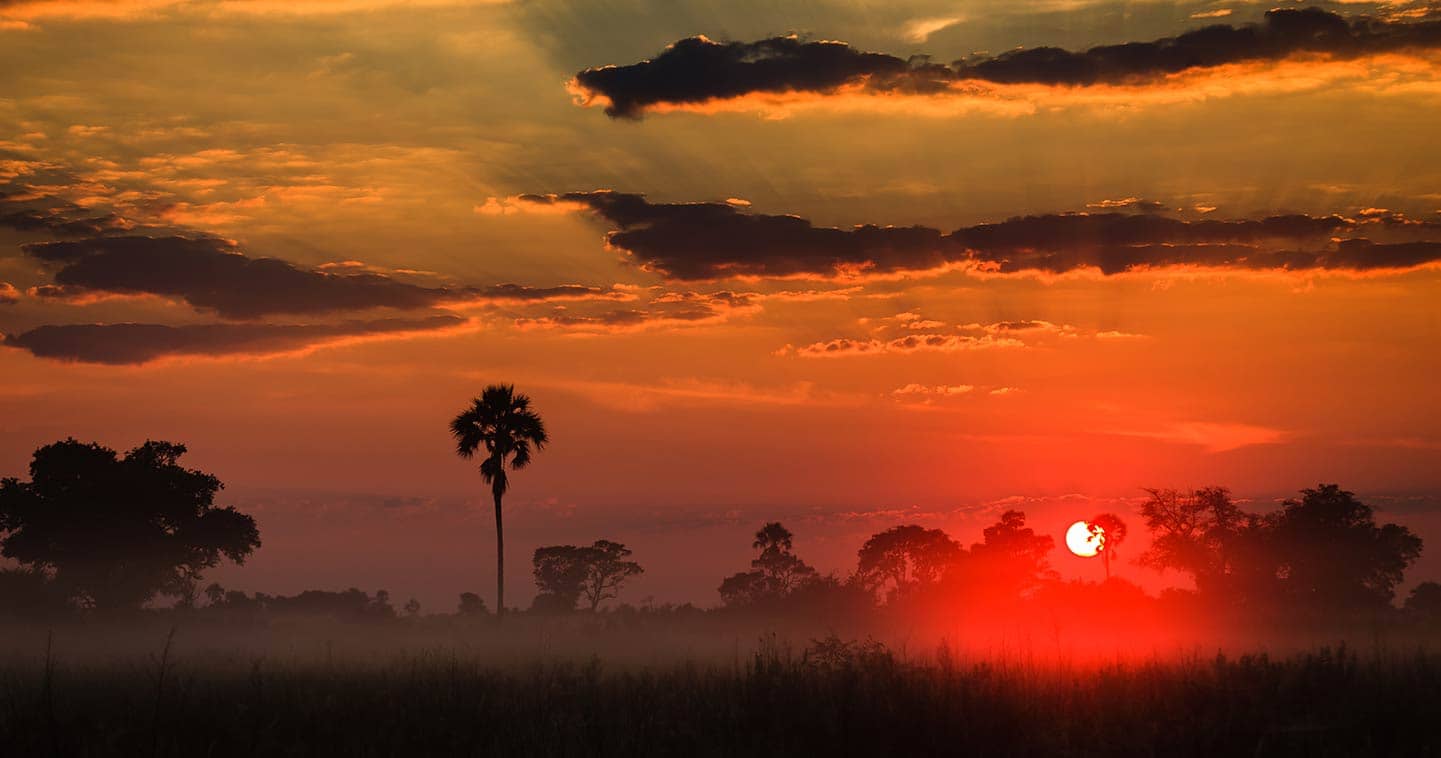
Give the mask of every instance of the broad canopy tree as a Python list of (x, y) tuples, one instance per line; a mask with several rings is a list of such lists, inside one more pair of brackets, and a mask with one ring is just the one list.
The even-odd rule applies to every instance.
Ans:
[(1036, 534), (1033, 528), (1026, 526), (1026, 513), (1016, 510), (1005, 511), (997, 523), (983, 529), (983, 541), (972, 545), (967, 555), (959, 563), (958, 577), (969, 584), (978, 585), (995, 597), (1018, 597), (1033, 590), (1044, 582), (1055, 578), (1056, 574), (1050, 567), (1047, 556), (1054, 549), (1055, 541), (1052, 536)]
[(1280, 511), (1268, 517), (1269, 545), (1279, 564), (1277, 574), (1284, 597), (1301, 605), (1327, 604), (1360, 609), (1384, 606), (1393, 601), (1396, 586), (1403, 580), (1405, 571), (1421, 556), (1422, 540), (1403, 526), (1392, 524), (1376, 525), (1372, 509), (1335, 484), (1326, 484), (1303, 490), (1301, 499), (1288, 500)]
[(1325, 611), (1378, 609), (1391, 603), (1407, 568), (1419, 558), (1423, 542), (1407, 528), (1394, 524), (1376, 525), (1373, 509), (1333, 483), (1301, 491), (1301, 498), (1286, 501), (1279, 511), (1264, 515), (1246, 513), (1234, 504), (1225, 488), (1209, 488), (1181, 494), (1173, 490), (1154, 490), (1141, 512), (1153, 534), (1152, 546), (1141, 557), (1141, 563), (1160, 570), (1173, 569), (1191, 575), (1200, 594), (1232, 604), (1275, 605)]
[(627, 560), (633, 552), (620, 543), (606, 540), (598, 540), (588, 547), (565, 545), (538, 548), (533, 555), (533, 574), (540, 592), (535, 604), (536, 609), (555, 610), (573, 610), (580, 599), (584, 598), (593, 613), (604, 600), (617, 598), (621, 587), (630, 579), (643, 573), (643, 568), (636, 562)]
[(916, 524), (895, 527), (870, 537), (858, 552), (858, 563), (856, 575), (861, 584), (873, 592), (893, 598), (935, 584), (964, 552), (960, 545), (940, 529), (926, 529)]
[(1190, 575), (1199, 591), (1208, 594), (1228, 594), (1240, 590), (1235, 586), (1247, 570), (1246, 558), (1255, 551), (1251, 537), (1255, 532), (1260, 517), (1243, 512), (1233, 501), (1228, 490), (1222, 487), (1209, 487), (1182, 493), (1173, 489), (1148, 489), (1149, 498), (1141, 507), (1142, 516), (1152, 536), (1151, 545), (1138, 559), (1141, 564), (1160, 571), (1173, 570)]
[(227, 558), (240, 565), (261, 543), (255, 520), (231, 507), (217, 507), (213, 501), (224, 485), (212, 474), (182, 467), (177, 461), (187, 451), (184, 445), (151, 440), (123, 455), (101, 445), (69, 439), (36, 449), (29, 468), (30, 482), (8, 477), (0, 483), (0, 554), (50, 576), (56, 587), (73, 601), (87, 607), (106, 610), (138, 607), (158, 595), (180, 598), (192, 597), (203, 572)]

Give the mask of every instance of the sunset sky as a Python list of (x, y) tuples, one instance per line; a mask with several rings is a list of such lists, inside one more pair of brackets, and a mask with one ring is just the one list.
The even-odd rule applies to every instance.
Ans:
[[(247, 565), (215, 572), (230, 587), (271, 592), (382, 586), (435, 612), (493, 583), (491, 502), (472, 464), (457, 459), (445, 425), (487, 383), (508, 382), (532, 397), (554, 441), (514, 482), (507, 504), (509, 588), (528, 603), (530, 551), (540, 545), (610, 538), (630, 544), (648, 572), (623, 599), (716, 603), (720, 578), (748, 566), (750, 531), (775, 518), (795, 531), (797, 552), (824, 570), (849, 571), (865, 535), (903, 522), (942, 527), (965, 544), (1012, 506), (1058, 540), (1069, 522), (1109, 509), (1131, 519), (1135, 543), (1117, 571), (1155, 590), (1172, 579), (1128, 563), (1145, 541), (1135, 507), (1144, 487), (1228, 486), (1257, 511), (1317, 482), (1338, 482), (1431, 544), (1412, 576), (1441, 579), (1441, 12), (1425, 1), (1314, 3), (931, 0), (193, 0), (0, 0), (0, 476), (22, 476), (34, 448), (68, 436), (126, 449), (152, 437), (186, 443), (188, 461), (227, 482), (224, 502), (256, 515), (264, 544)], [(1064, 576), (1099, 579), (1100, 564), (1054, 553)]]

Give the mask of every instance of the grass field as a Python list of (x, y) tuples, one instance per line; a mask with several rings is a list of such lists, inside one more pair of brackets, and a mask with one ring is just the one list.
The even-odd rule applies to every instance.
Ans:
[(93, 656), (39, 651), (0, 663), (0, 756), (83, 755), (210, 756), (253, 755), (795, 755), (1441, 755), (1441, 660), (1429, 653), (1358, 653), (1339, 647), (1276, 657), (1260, 655), (1114, 659), (1073, 666), (1009, 656), (986, 660), (934, 650), (911, 656), (837, 638), (795, 646), (760, 636), (726, 656), (704, 653), (616, 663), (601, 657), (486, 652), (485, 646), (321, 655), (313, 648), (266, 652), (173, 644), (146, 653)]

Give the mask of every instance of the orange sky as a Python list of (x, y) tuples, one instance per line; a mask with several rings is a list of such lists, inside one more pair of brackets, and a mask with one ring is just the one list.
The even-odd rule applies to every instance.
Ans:
[[(627, 597), (714, 604), (719, 578), (746, 566), (750, 530), (775, 517), (794, 529), (799, 553), (827, 570), (847, 571), (864, 536), (901, 522), (942, 526), (967, 545), (1006, 507), (1020, 506), (1046, 534), (1104, 508), (1128, 514), (1143, 487), (1228, 486), (1260, 510), (1300, 488), (1334, 480), (1431, 541), (1441, 540), (1439, 272), (1426, 247), (1441, 242), (1441, 79), (1426, 48), (1340, 60), (1312, 54), (1098, 86), (1009, 85), (925, 95), (837, 91), (744, 96), (617, 119), (577, 102), (566, 84), (583, 68), (644, 62), (685, 37), (746, 41), (792, 32), (903, 58), (926, 52), (939, 62), (1040, 44), (1072, 48), (1165, 38), (1205, 22), (1260, 23), (1265, 8), (1244, 3), (946, 2), (711, 3), (638, 0), (578, 8), (566, 2), (28, 2), (0, 6), (0, 329), (13, 347), (0, 350), (0, 475), (22, 475), (33, 448), (67, 435), (125, 448), (152, 437), (186, 442), (191, 463), (221, 476), (233, 501), (256, 514), (265, 544), (249, 566), (217, 574), (233, 587), (276, 592), (361, 585), (445, 609), (459, 590), (489, 587), (493, 537), (479, 476), (453, 455), (445, 424), (486, 382), (511, 381), (535, 400), (555, 439), (507, 501), (512, 591), (528, 599), (527, 555), (536, 545), (610, 538), (631, 544), (648, 571)], [(977, 225), (1077, 213), (1157, 216), (1179, 223), (1137, 256), (1203, 255), (1207, 264), (995, 273), (1030, 255), (1071, 252), (1069, 240), (1026, 249), (983, 250)], [(889, 247), (863, 249), (853, 266), (851, 228), (917, 227), (966, 242), (924, 251), (925, 266)], [(1294, 215), (1336, 228), (1298, 238), (1182, 239), (1214, 221), (1240, 224)], [(655, 217), (641, 232), (583, 202), (535, 203), (520, 196), (598, 191), (643, 195)], [(1420, 5), (1350, 3), (1315, 7), (1402, 23), (1425, 21)], [(678, 266), (732, 266), (766, 255), (746, 276), (694, 278)], [(111, 330), (78, 336), (75, 326), (153, 324), (166, 342)], [(1364, 268), (1341, 255), (1358, 238), (1366, 255), (1426, 255)], [(740, 236), (789, 216), (805, 220), (804, 234)], [(119, 251), (105, 246), (120, 237), (190, 240)], [(1056, 553), (1064, 574), (1094, 577), (1100, 566)], [(1311, 255), (1282, 269), (1252, 263), (1263, 255)], [(183, 279), (194, 261), (245, 265)], [(1166, 580), (1131, 566), (1122, 570), (1155, 589)], [(1415, 573), (1441, 577), (1441, 559), (1428, 556)], [(278, 259), (282, 279), (268, 278), (256, 259)]]

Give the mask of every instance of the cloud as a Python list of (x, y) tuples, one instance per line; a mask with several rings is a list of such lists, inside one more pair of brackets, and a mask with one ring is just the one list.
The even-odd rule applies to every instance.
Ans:
[[(656, 107), (694, 106), (760, 94), (774, 95), (803, 93), (824, 96), (856, 91), (878, 94), (934, 95), (948, 93), (974, 93), (978, 85), (1037, 84), (1051, 86), (1082, 87), (1104, 84), (1142, 84), (1186, 71), (1308, 55), (1344, 60), (1365, 56), (1441, 47), (1441, 22), (1349, 18), (1316, 8), (1268, 10), (1261, 24), (1207, 26), (1173, 37), (1072, 51), (1051, 47), (1019, 49), (992, 56), (977, 56), (945, 65), (920, 55), (905, 59), (882, 53), (860, 51), (838, 41), (806, 41), (793, 35), (748, 42), (717, 42), (702, 36), (678, 40), (650, 61), (585, 69), (574, 76), (571, 86), (583, 104), (601, 104), (612, 117), (635, 118)], [(934, 32), (918, 26), (915, 34)]]
[(38, 357), (69, 361), (118, 365), (145, 363), (162, 358), (180, 356), (266, 355), (293, 352), (349, 340), (433, 332), (464, 325), (466, 320), (455, 316), (439, 315), (426, 318), (349, 321), (336, 324), (295, 325), (234, 323), (202, 324), (176, 326), (136, 323), (47, 325), (4, 338), (3, 345), (25, 350)]
[(178, 4), (182, 0), (0, 0), (0, 18), (31, 20), (46, 18), (106, 18), (117, 19), (141, 16), (163, 7)]
[(532, 303), (571, 300), (627, 300), (634, 299), (634, 295), (623, 290), (615, 288), (610, 289), (581, 285), (562, 285), (546, 287), (538, 287), (508, 283), (482, 287), (471, 287), (461, 290), (470, 298), (489, 303)]
[(0, 226), (24, 232), (42, 232), (55, 237), (86, 237), (120, 233), (133, 228), (134, 224), (115, 213), (94, 214), (80, 205), (59, 199), (50, 193), (55, 186), (39, 189), (30, 185), (10, 181), (0, 185)]
[(891, 394), (898, 396), (917, 395), (951, 396), (969, 393), (976, 388), (972, 385), (925, 385), (917, 383), (910, 383), (893, 390)]
[(67, 218), (61, 214), (43, 210), (27, 209), (15, 211), (0, 212), (0, 225), (19, 231), (40, 231), (59, 237), (81, 237), (102, 235), (128, 229), (129, 225), (120, 217), (114, 214), (77, 218)]
[(611, 117), (639, 117), (646, 109), (661, 104), (697, 104), (715, 100), (732, 99), (755, 93), (812, 92), (831, 93), (847, 85), (862, 85), (874, 89), (936, 93), (949, 87), (955, 76), (947, 67), (920, 61), (910, 62), (885, 54), (859, 51), (842, 42), (824, 41), (806, 42), (795, 36), (778, 37), (752, 42), (718, 42), (701, 36), (678, 40), (653, 59), (629, 65), (585, 69), (575, 75), (572, 86), (588, 103), (604, 104)]
[(461, 5), (501, 5), (510, 0), (219, 0), (215, 2), (193, 3), (188, 0), (0, 0), (0, 17), (22, 21), (46, 19), (105, 19), (119, 21), (150, 17), (167, 8), (179, 8), (186, 11), (244, 14), (307, 15), (324, 15), (377, 10), (395, 6), (434, 7)]
[(1026, 346), (1022, 341), (1010, 338), (999, 338), (991, 335), (977, 336), (954, 334), (920, 334), (890, 339), (858, 339), (842, 338), (808, 344), (798, 347), (788, 346), (780, 352), (806, 358), (832, 358), (902, 353), (933, 352), (952, 352), (998, 348), (1017, 348)]
[(57, 268), (53, 281), (60, 287), (52, 295), (80, 295), (93, 292), (148, 294), (180, 298), (195, 307), (229, 318), (249, 319), (272, 314), (313, 314), (380, 307), (411, 309), (427, 307), (458, 297), (458, 292), (445, 288), (430, 288), (402, 282), (375, 273), (336, 274), (304, 269), (279, 259), (246, 257), (231, 241), (202, 236), (126, 236), (24, 245), (26, 253)]
[(606, 334), (632, 332), (662, 328), (690, 327), (722, 323), (738, 315), (749, 315), (760, 311), (762, 295), (722, 291), (713, 293), (667, 292), (652, 298), (642, 307), (616, 309), (592, 313), (573, 313), (561, 306), (553, 315), (516, 318), (516, 328), (556, 330), (587, 334)]
[(602, 406), (630, 412), (651, 412), (664, 407), (702, 403), (741, 406), (856, 406), (867, 400), (860, 396), (818, 390), (814, 384), (807, 382), (778, 386), (758, 386), (741, 382), (696, 378), (668, 379), (642, 384), (631, 383), (564, 380), (560, 381), (537, 378), (527, 384), (554, 387), (582, 395)]
[(1233, 13), (1232, 9), (1226, 8), (1219, 8), (1210, 10), (1197, 11), (1190, 14), (1188, 18), (1195, 19), (1203, 19), (1220, 18), (1229, 16)]
[(20, 298), (20, 294), (17, 288), (13, 285), (7, 282), (0, 282), (0, 305), (13, 305), (19, 302)]
[(927, 41), (931, 35), (964, 22), (965, 18), (961, 16), (945, 16), (914, 19), (905, 24), (902, 31), (905, 38), (909, 41), (919, 43)]
[(523, 195), (517, 201), (542, 206), (587, 207), (617, 228), (607, 236), (610, 246), (628, 252), (645, 268), (681, 280), (724, 278), (730, 276), (787, 276), (835, 272), (848, 266), (859, 267), (883, 260), (895, 268), (928, 268), (944, 264), (942, 233), (923, 227), (902, 228), (867, 226), (849, 230), (815, 227), (807, 220), (793, 216), (752, 214), (727, 203), (681, 203), (653, 204), (636, 194), (601, 191), (550, 195)]
[[(950, 327), (944, 322), (921, 318), (918, 314), (907, 312), (881, 320), (889, 323), (872, 330), (872, 336), (864, 338), (840, 338), (816, 342), (800, 346), (786, 345), (776, 355), (809, 358), (845, 357), (926, 352), (951, 352), (999, 348), (1021, 348), (1041, 344), (1050, 340), (1088, 337), (1098, 339), (1140, 338), (1141, 336), (1109, 331), (1100, 332), (1042, 320), (1001, 321), (987, 324), (973, 323)], [(907, 384), (892, 394), (938, 394), (947, 387)], [(969, 385), (957, 385), (957, 391), (971, 391)]]
[(54, 267), (54, 285), (37, 289), (37, 294), (49, 298), (85, 300), (99, 294), (152, 295), (182, 299), (192, 306), (227, 318), (250, 319), (277, 314), (310, 315), (371, 308), (416, 309), (472, 301), (492, 303), (529, 302), (575, 299), (621, 299), (625, 293), (578, 285), (539, 287), (505, 284), (482, 287), (428, 287), (402, 281), (385, 274), (345, 267), (337, 269), (306, 269), (280, 259), (248, 257), (232, 242), (214, 236), (122, 236), (27, 244), (22, 248), (31, 256)]
[(1141, 199), (1136, 197), (1126, 197), (1117, 199), (1107, 199), (1087, 204), (1088, 208), (1111, 210), (1127, 209), (1142, 212), (1161, 212), (1167, 209), (1166, 204), (1158, 201)]
[[(514, 207), (588, 209), (612, 227), (606, 238), (609, 246), (628, 255), (639, 267), (674, 280), (716, 280), (732, 278), (840, 278), (962, 268), (979, 273), (1011, 274), (1095, 271), (1105, 275), (1160, 268), (1181, 267), (1268, 271), (1334, 270), (1356, 272), (1413, 268), (1441, 261), (1441, 242), (1407, 238), (1441, 233), (1432, 226), (1374, 218), (1359, 221), (1340, 215), (1276, 215), (1250, 219), (1183, 219), (1152, 212), (1057, 213), (1016, 217), (947, 232), (924, 226), (893, 227), (868, 224), (845, 229), (817, 226), (798, 216), (751, 213), (727, 203), (650, 203), (643, 195), (604, 190), (553, 195), (522, 195), (513, 200)], [(1384, 243), (1353, 235), (1363, 231), (1396, 238)]]
[(1285, 440), (1289, 433), (1284, 430), (1247, 424), (1202, 422), (1182, 422), (1158, 430), (1142, 431), (1112, 431), (1116, 435), (1147, 438), (1170, 443), (1196, 445), (1211, 453), (1224, 452), (1254, 445), (1276, 444)]

